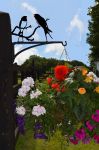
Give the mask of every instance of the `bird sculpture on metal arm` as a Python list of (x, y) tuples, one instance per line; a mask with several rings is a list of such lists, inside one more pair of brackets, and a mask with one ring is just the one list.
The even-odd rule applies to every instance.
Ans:
[(49, 34), (49, 36), (53, 39), (51, 35), (50, 36), (50, 32), (52, 32), (49, 28), (47, 24), (47, 21), (50, 19), (46, 19), (46, 20), (38, 14), (34, 14), (34, 16), (37, 22), (40, 26), (41, 27), (43, 28), (45, 34), (46, 40), (47, 42), (47, 34)]

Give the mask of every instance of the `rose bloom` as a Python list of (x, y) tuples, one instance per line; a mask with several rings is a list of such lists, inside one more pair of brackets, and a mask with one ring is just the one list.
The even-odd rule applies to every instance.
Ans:
[(79, 94), (85, 94), (86, 93), (86, 89), (84, 88), (79, 88), (78, 90)]
[(97, 86), (94, 91), (97, 93), (99, 93), (99, 86)]
[(49, 86), (50, 85), (52, 84), (52, 78), (47, 78), (47, 82)]
[(63, 65), (59, 65), (57, 66), (56, 66), (54, 70), (55, 78), (60, 81), (63, 81), (68, 73), (69, 73), (69, 68), (67, 66)]

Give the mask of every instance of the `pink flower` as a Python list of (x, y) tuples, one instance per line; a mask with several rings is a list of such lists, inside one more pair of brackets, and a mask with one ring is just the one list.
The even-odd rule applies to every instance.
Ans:
[(92, 115), (92, 119), (96, 122), (99, 122), (99, 114), (97, 113)]
[(90, 121), (87, 121), (86, 124), (87, 128), (91, 131), (96, 127), (94, 125), (93, 127), (90, 123)]
[(70, 142), (74, 144), (75, 145), (79, 144), (78, 143), (78, 141), (75, 137), (71, 136), (73, 137), (70, 137)]
[(78, 130), (75, 132), (76, 139), (77, 138), (79, 140), (83, 140), (85, 138), (86, 134), (84, 129), (83, 128)]
[(99, 116), (99, 110), (96, 110), (96, 114), (98, 114)]
[(99, 135), (96, 135), (95, 133), (94, 137), (93, 137), (96, 143), (99, 143)]

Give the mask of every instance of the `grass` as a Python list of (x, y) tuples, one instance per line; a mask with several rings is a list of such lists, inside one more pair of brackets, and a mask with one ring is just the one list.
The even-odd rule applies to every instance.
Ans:
[(99, 145), (93, 142), (95, 141), (93, 141), (89, 144), (86, 145), (81, 143), (77, 145), (70, 144), (70, 146), (67, 146), (66, 142), (61, 135), (60, 132), (58, 132), (49, 140), (51, 141), (40, 140), (36, 140), (33, 138), (33, 134), (32, 130), (28, 130), (28, 132), (27, 130), (24, 136), (22, 135), (20, 135), (16, 145), (16, 150), (97, 150), (99, 149)]

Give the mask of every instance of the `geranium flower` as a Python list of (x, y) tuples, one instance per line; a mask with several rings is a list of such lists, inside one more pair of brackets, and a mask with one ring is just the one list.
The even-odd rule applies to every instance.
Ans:
[(82, 87), (78, 89), (79, 94), (83, 94), (82, 95), (86, 93), (86, 89)]
[(84, 129), (83, 128), (78, 130), (75, 132), (76, 139), (77, 138), (79, 140), (83, 140), (85, 138), (86, 134)]
[(68, 73), (69, 73), (69, 68), (67, 66), (63, 65), (59, 65), (57, 66), (56, 66), (54, 70), (55, 78), (60, 81), (63, 81)]

